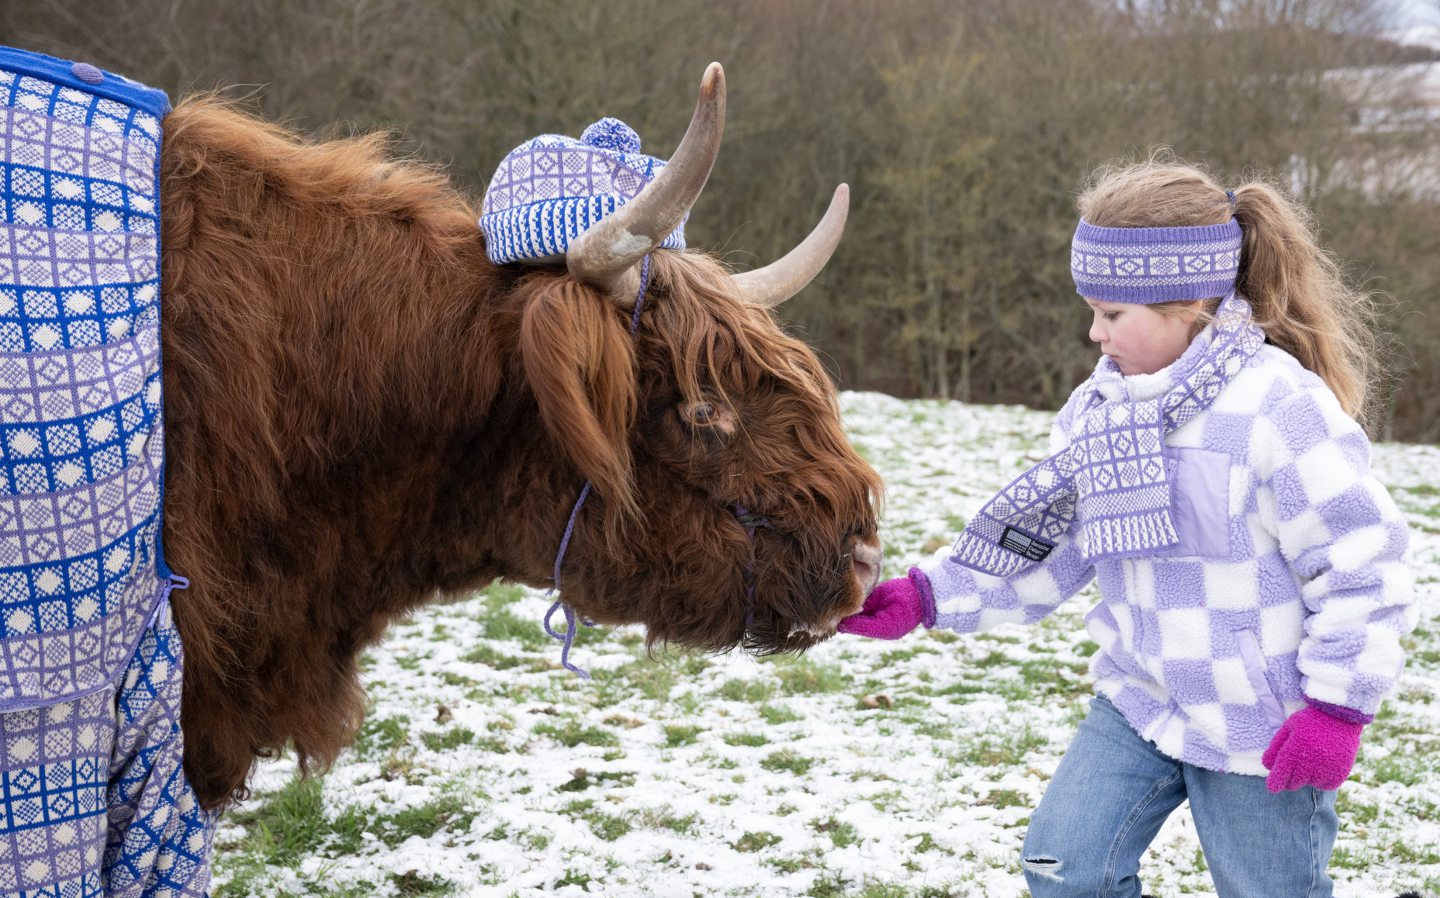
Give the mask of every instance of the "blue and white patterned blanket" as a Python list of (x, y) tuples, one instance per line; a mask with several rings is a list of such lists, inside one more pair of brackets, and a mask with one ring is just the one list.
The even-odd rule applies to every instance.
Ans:
[(0, 47), (0, 892), (32, 898), (205, 894), (212, 818), (197, 806), (180, 764), (180, 643), (169, 613), (168, 596), (175, 583), (160, 547), (164, 454), (160, 354), (159, 154), (162, 118), (170, 107), (165, 94), (89, 66)]

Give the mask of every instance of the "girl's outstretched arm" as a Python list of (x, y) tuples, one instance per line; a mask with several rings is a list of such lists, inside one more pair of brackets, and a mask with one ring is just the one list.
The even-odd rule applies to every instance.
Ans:
[(953, 549), (947, 548), (909, 571), (908, 576), (883, 582), (869, 595), (861, 612), (843, 620), (838, 628), (841, 632), (881, 639), (899, 639), (919, 626), (942, 627), (958, 632), (975, 632), (1008, 622), (1032, 623), (1046, 616), (1094, 578), (1094, 566), (1084, 561), (1067, 536), (1042, 562), (1017, 574), (1003, 578), (975, 571), (953, 560)]

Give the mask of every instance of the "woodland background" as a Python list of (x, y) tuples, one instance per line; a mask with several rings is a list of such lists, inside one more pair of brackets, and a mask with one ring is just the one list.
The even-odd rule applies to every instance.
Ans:
[(688, 239), (742, 268), (771, 261), (808, 233), (840, 180), (852, 184), (851, 219), (845, 241), (820, 281), (780, 310), (793, 329), (820, 350), (843, 388), (1055, 409), (1095, 362), (1084, 312), (1067, 273), (1076, 194), (1096, 165), (1165, 148), (1209, 167), (1230, 187), (1261, 176), (1299, 194), (1317, 213), (1324, 241), (1382, 301), (1377, 325), (1391, 337), (1390, 380), (1370, 429), (1383, 439), (1440, 442), (1440, 41), (1414, 42), (1395, 31), (1409, 13), (1440, 14), (1432, 0), (1046, 0), (298, 0), (0, 0), (0, 42), (91, 62), (182, 96), (215, 87), (250, 97), (265, 115), (322, 135), (382, 128), (397, 132), (402, 150), (443, 164), (478, 197), (503, 153), (536, 133), (578, 133), (601, 114), (620, 117), (638, 129), (649, 153), (668, 156), (688, 122), (701, 72), (712, 58), (726, 65), (730, 99), (725, 146), (687, 229)]

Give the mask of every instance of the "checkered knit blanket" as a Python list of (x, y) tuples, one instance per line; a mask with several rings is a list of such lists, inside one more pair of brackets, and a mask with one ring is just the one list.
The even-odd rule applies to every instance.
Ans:
[(0, 751), (0, 893), (30, 897), (204, 894), (210, 818), (198, 808), (180, 767), (180, 645), (165, 601), (174, 582), (160, 547), (164, 450), (160, 364), (159, 167), (160, 120), (170, 107), (164, 94), (90, 66), (0, 47)]
[(1264, 343), (1264, 333), (1253, 323), (1248, 303), (1233, 291), (1218, 307), (1212, 337), (1203, 352), (1185, 354), (1189, 367), (1163, 396), (1141, 402), (1116, 402), (1105, 397), (1101, 381), (1122, 376), (1111, 359), (1079, 390), (1083, 397), (1075, 441), (1009, 483), (977, 513), (960, 535), (952, 555), (956, 562), (995, 576), (1009, 576), (1044, 560), (1062, 537), (1078, 524), (1076, 544), (1085, 560), (1139, 556), (1178, 544), (1179, 538), (1170, 510), (1171, 488), (1163, 450), (1165, 435), (1183, 426), (1205, 408)]

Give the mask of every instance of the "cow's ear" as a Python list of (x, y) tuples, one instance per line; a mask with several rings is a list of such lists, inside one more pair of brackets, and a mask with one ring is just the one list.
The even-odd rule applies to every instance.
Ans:
[(613, 302), (565, 277), (536, 292), (527, 305), (521, 322), (519, 347), (525, 371), (546, 428), (601, 496), (633, 515), (635, 504), (628, 434), (634, 418), (637, 401), (634, 349), (629, 335)]

